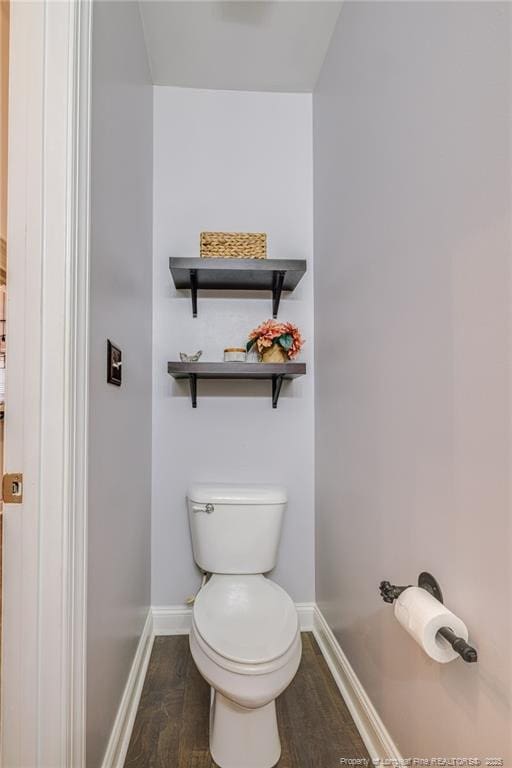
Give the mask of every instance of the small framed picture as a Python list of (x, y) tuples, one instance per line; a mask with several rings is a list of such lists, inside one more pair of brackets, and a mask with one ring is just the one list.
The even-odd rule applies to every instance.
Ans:
[(122, 354), (120, 349), (109, 340), (107, 340), (107, 382), (117, 386), (121, 386), (122, 380)]

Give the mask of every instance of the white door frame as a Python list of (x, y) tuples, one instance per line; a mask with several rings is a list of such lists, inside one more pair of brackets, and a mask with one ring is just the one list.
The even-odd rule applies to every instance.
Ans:
[(91, 25), (92, 3), (88, 0), (17, 2), (11, 3), (8, 228), (7, 401), (5, 421), (5, 472), (24, 472), (24, 503), (4, 506), (4, 588), (1, 729), (1, 766), (7, 768), (81, 768), (85, 763), (86, 500), (87, 476), (87, 419), (89, 224), (89, 154)]

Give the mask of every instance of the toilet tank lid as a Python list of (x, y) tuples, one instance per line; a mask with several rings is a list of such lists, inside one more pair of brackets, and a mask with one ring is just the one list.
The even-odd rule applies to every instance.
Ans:
[(263, 484), (253, 484), (249, 485), (237, 484), (207, 483), (193, 483), (187, 491), (187, 497), (190, 501), (203, 504), (207, 503), (256, 505), (263, 504), (286, 504), (287, 498), (286, 488), (282, 486)]

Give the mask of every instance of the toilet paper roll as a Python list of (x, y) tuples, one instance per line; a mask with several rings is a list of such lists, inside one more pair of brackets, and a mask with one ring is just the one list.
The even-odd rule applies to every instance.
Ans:
[(468, 631), (463, 621), (450, 611), (440, 602), (424, 589), (419, 587), (409, 587), (396, 599), (394, 607), (395, 616), (398, 621), (431, 658), (441, 663), (446, 663), (460, 657), (459, 655), (443, 637), (437, 635), (438, 630), (443, 626), (448, 627), (457, 635), (468, 641)]

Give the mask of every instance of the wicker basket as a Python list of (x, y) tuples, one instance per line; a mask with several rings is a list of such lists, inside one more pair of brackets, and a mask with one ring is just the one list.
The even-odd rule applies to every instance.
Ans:
[(200, 236), (200, 257), (206, 258), (265, 259), (267, 255), (266, 250), (266, 233), (240, 233), (218, 232), (202, 232)]

